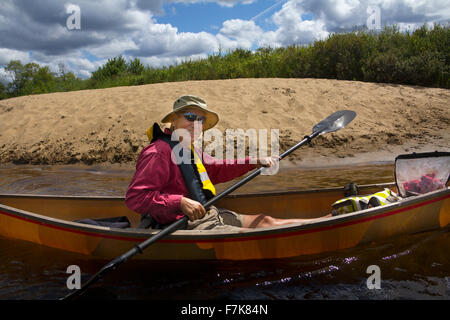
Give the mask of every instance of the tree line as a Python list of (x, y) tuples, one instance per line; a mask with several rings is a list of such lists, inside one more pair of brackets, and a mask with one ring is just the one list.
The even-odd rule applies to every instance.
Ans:
[(326, 40), (320, 40), (305, 46), (294, 45), (280, 48), (260, 48), (254, 51), (242, 49), (236, 49), (225, 54), (221, 52), (210, 55), (204, 59), (194, 60), (186, 59), (181, 63), (159, 68), (144, 66), (138, 58), (127, 61), (121, 56), (110, 59), (87, 79), (80, 79), (66, 69), (65, 64), (60, 64), (58, 73), (51, 72), (47, 66), (40, 66), (34, 62), (23, 65), (19, 60), (12, 60), (5, 68), (12, 76), (12, 81), (5, 85), (0, 83), (0, 99), (32, 94), (124, 86), (177, 81), (246, 78), (321, 78), (375, 82), (450, 88), (450, 27), (436, 24), (431, 28), (424, 25), (412, 32), (401, 32), (397, 26), (386, 27), (380, 33), (366, 30), (332, 34)]

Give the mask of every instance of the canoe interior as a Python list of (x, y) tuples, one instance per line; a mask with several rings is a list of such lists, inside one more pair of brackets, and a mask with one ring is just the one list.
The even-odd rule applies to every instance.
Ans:
[[(335, 201), (344, 197), (343, 188), (302, 191), (291, 191), (263, 193), (232, 194), (219, 201), (216, 205), (244, 214), (265, 214), (280, 218), (313, 218), (323, 216), (331, 212), (331, 204)], [(66, 196), (0, 194), (0, 203), (15, 208), (53, 218), (71, 221), (88, 218), (100, 218), (122, 216), (127, 216), (133, 228), (139, 224), (140, 215), (127, 208), (123, 197), (88, 197)], [(377, 192), (387, 187), (396, 192), (395, 183), (382, 184), (359, 186), (360, 194), (369, 194)]]

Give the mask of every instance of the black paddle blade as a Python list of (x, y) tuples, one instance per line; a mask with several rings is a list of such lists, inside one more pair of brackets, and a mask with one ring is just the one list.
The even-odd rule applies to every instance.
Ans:
[(342, 129), (356, 117), (356, 112), (349, 110), (342, 110), (334, 113), (316, 125), (313, 129), (313, 133), (319, 133), (319, 135), (326, 133), (333, 132)]

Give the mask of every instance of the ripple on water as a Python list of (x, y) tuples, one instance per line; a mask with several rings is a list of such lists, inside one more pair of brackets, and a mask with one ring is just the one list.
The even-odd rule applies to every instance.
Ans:
[[(93, 287), (90, 294), (94, 297), (106, 297), (113, 299), (280, 299), (449, 299), (450, 279), (450, 238), (448, 229), (400, 237), (385, 242), (367, 245), (324, 255), (292, 260), (247, 262), (215, 262), (205, 263), (191, 262), (149, 263), (131, 260)], [(67, 266), (74, 264), (81, 266), (83, 282), (100, 269), (106, 261), (90, 261), (88, 257), (41, 246), (23, 241), (0, 238), (0, 299), (57, 299), (66, 295)], [(0, 168), (0, 193), (19, 193), (123, 196), (133, 174), (133, 170), (111, 170), (70, 167), (54, 167), (12, 166)], [(277, 176), (258, 177), (238, 191), (245, 192), (332, 187), (341, 187), (350, 181), (359, 184), (393, 182), (393, 165), (354, 166), (350, 168), (296, 169), (282, 169)], [(366, 271), (369, 265), (379, 265), (381, 272), (381, 290), (368, 290), (366, 283), (368, 275)], [(229, 183), (218, 187), (220, 193)]]
[[(48, 166), (44, 167), (24, 166), (2, 166), (0, 170), (0, 193), (24, 193), (70, 195), (93, 195), (124, 196), (133, 175), (134, 171), (130, 169), (116, 170), (107, 170), (100, 168), (95, 169), (83, 168), (75, 166)], [(341, 187), (350, 182), (364, 184), (390, 182), (394, 181), (393, 164), (381, 165), (358, 166), (315, 169), (307, 168), (281, 168), (277, 175), (269, 176), (259, 176), (240, 188), (237, 192), (249, 192), (283, 190), (295, 190), (314, 189), (332, 187)], [(227, 187), (239, 180), (237, 179), (217, 186), (218, 193)]]

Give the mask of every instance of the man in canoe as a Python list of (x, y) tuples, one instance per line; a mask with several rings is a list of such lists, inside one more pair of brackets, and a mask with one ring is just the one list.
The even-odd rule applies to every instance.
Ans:
[[(151, 143), (141, 151), (136, 166), (136, 171), (126, 193), (126, 205), (132, 210), (141, 214), (152, 228), (162, 228), (172, 223), (186, 215), (190, 219), (184, 229), (209, 229), (236, 230), (236, 228), (257, 228), (289, 224), (310, 222), (321, 219), (280, 219), (262, 214), (248, 215), (239, 214), (229, 210), (212, 206), (207, 211), (202, 204), (216, 195), (214, 184), (226, 182), (241, 176), (250, 171), (261, 166), (272, 167), (277, 159), (270, 157), (262, 158), (252, 162), (250, 156), (243, 161), (233, 160), (232, 162), (217, 159), (193, 147), (193, 143), (197, 140), (200, 133), (213, 127), (218, 123), (219, 118), (216, 113), (208, 109), (206, 102), (201, 98), (189, 95), (179, 97), (174, 103), (173, 110), (162, 119), (162, 123), (170, 123), (170, 129), (161, 130), (156, 123), (147, 132)], [(178, 144), (179, 137), (172, 141), (172, 135), (184, 129), (190, 139), (184, 139)], [(174, 158), (174, 154), (178, 154), (181, 148), (184, 155), (190, 155), (188, 163), (180, 164), (179, 158)]]

